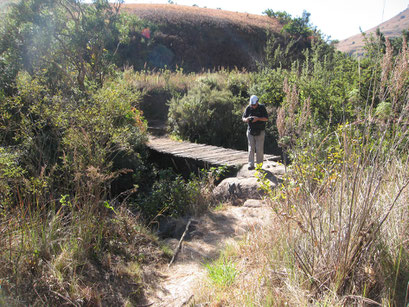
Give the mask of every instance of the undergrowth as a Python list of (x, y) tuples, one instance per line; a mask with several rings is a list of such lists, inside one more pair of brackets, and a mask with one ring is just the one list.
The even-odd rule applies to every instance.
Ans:
[[(274, 306), (279, 305), (302, 306), (316, 305), (331, 306), (367, 306), (371, 305), (388, 306), (404, 306), (408, 305), (409, 247), (408, 243), (409, 231), (409, 160), (407, 152), (409, 145), (408, 53), (405, 42), (402, 50), (395, 58), (391, 58), (391, 47), (387, 44), (385, 53), (373, 71), (372, 88), (363, 104), (363, 112), (356, 121), (337, 124), (335, 129), (322, 129), (313, 122), (308, 96), (304, 104), (300, 104), (300, 93), (295, 85), (286, 91), (286, 109), (280, 112), (277, 120), (280, 136), (288, 138), (286, 144), (291, 161), (281, 186), (277, 189), (272, 189), (260, 170), (259, 178), (277, 222), (269, 229), (251, 234), (235, 250), (241, 257), (233, 256), (224, 260), (240, 268), (234, 285), (224, 289), (213, 290), (208, 288), (200, 293), (196, 302), (216, 302), (225, 306)], [(243, 258), (250, 260), (244, 263)]]
[(0, 277), (2, 293), (6, 296), (5, 300), (16, 306), (47, 306), (63, 304), (75, 306), (124, 304), (126, 299), (134, 304), (140, 301), (143, 295), (145, 273), (143, 268), (148, 264), (162, 262), (165, 258), (158, 241), (142, 224), (139, 218), (124, 208), (113, 209), (108, 205), (84, 204), (80, 205), (73, 199), (65, 197), (57, 203), (50, 204), (51, 208), (35, 208), (34, 204), (23, 204), (19, 207), (3, 213), (0, 226), (1, 242), (0, 264), (1, 263)]

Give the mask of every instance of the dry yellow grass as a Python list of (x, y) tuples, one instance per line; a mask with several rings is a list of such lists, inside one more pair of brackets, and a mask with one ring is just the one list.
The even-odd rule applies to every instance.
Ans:
[(203, 8), (172, 4), (123, 4), (123, 9), (137, 15), (142, 18), (154, 21), (172, 21), (183, 20), (187, 22), (205, 22), (209, 20), (218, 20), (221, 22), (228, 22), (237, 24), (243, 27), (256, 27), (268, 29), (274, 31), (278, 31), (282, 28), (278, 21), (267, 16), (244, 13), (234, 12), (215, 9)]

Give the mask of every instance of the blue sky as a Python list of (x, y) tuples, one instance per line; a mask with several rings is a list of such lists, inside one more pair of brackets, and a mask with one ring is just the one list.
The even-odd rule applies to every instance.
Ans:
[[(200, 7), (217, 8), (230, 11), (245, 12), (255, 14), (260, 14), (267, 9), (271, 9), (274, 11), (286, 11), (294, 17), (298, 17), (302, 15), (303, 9), (311, 13), (310, 22), (332, 39), (337, 39), (341, 40), (360, 33), (360, 27), (364, 32), (395, 16), (407, 8), (409, 4), (409, 0), (303, 0), (250, 0), (244, 1), (232, 0), (172, 0), (177, 4), (191, 6), (195, 4)], [(124, 0), (128, 3), (168, 3), (168, 0)]]

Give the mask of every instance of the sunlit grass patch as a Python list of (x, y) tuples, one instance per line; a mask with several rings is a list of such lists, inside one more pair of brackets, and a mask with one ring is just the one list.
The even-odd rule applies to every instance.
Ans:
[[(250, 232), (242, 239), (226, 246), (217, 260), (206, 267), (208, 273), (206, 281), (202, 282), (202, 287), (195, 292), (195, 303), (211, 302), (213, 304), (222, 304), (222, 306), (281, 306), (287, 303), (290, 307), (292, 302), (288, 297), (288, 293), (284, 286), (287, 283), (295, 294), (299, 289), (295, 286), (299, 281), (300, 276), (294, 276), (281, 268), (284, 263), (293, 263), (291, 254), (287, 254), (285, 230), (281, 231), (279, 225), (274, 224), (272, 227), (267, 227), (261, 230), (254, 230)], [(222, 279), (228, 274), (224, 274), (229, 270), (233, 271), (234, 267), (234, 280), (229, 284), (218, 283), (219, 280), (225, 281), (228, 278)], [(302, 306), (305, 301), (296, 300), (297, 306)], [(208, 270), (211, 265), (211, 272)]]
[(221, 258), (212, 263), (205, 264), (206, 270), (207, 268), (208, 275), (211, 281), (214, 285), (223, 287), (232, 285), (234, 282), (238, 273), (236, 266), (232, 261)]

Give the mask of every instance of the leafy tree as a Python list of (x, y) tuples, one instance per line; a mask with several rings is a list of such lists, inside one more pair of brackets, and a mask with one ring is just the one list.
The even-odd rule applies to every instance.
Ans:
[(271, 18), (276, 18), (282, 24), (288, 24), (292, 19), (290, 14), (284, 11), (278, 11), (276, 12), (270, 9), (268, 9), (263, 12), (263, 14), (265, 14)]
[(297, 17), (293, 19), (289, 22), (284, 25), (283, 30), (290, 34), (291, 35), (299, 35), (305, 37), (312, 35), (314, 31), (311, 24), (309, 20), (311, 14), (304, 10), (302, 15), (301, 17)]
[[(126, 164), (117, 162), (119, 156), (136, 162), (125, 166), (133, 171), (136, 184), (143, 166), (141, 145), (145, 140), (145, 123), (137, 108), (141, 93), (121, 80), (121, 75), (115, 72), (115, 55), (121, 43), (129, 40), (129, 30), (139, 25), (130, 21), (130, 17), (121, 15), (119, 11), (121, 0), (112, 4), (105, 0), (96, 0), (89, 4), (75, 0), (27, 0), (13, 4), (0, 29), (0, 83), (1, 87), (0, 100), (0, 145), (16, 159), (26, 175), (22, 189), (29, 195), (33, 185), (30, 178), (39, 178), (35, 184), (43, 195), (73, 193), (79, 195), (96, 195), (100, 198), (107, 197), (112, 181), (121, 174), (118, 169)], [(97, 176), (99, 182), (89, 181), (90, 177)], [(91, 183), (91, 190), (81, 190)]]
[(128, 39), (129, 29), (119, 11), (122, 0), (111, 3), (107, 0), (94, 0), (90, 5), (77, 0), (28, 0), (13, 4), (2, 25), (0, 35), (0, 69), (6, 73), (2, 77), (1, 83), (8, 91), (18, 71), (23, 69), (31, 75), (40, 75), (50, 88), (67, 90), (77, 87), (82, 91), (88, 86), (94, 84), (101, 86), (106, 78), (112, 70), (114, 56), (120, 44)]
[(275, 12), (270, 9), (268, 9), (262, 12), (271, 18), (276, 18), (283, 26), (282, 32), (284, 32), (290, 35), (301, 36), (306, 37), (314, 34), (316, 30), (310, 22), (310, 16), (311, 14), (304, 10), (301, 17), (292, 18), (291, 14), (284, 11), (279, 11)]
[(304, 51), (311, 48), (314, 43), (317, 42), (323, 43), (324, 41), (322, 34), (309, 22), (310, 13), (304, 11), (301, 17), (292, 18), (292, 16), (286, 12), (275, 12), (269, 9), (263, 12), (272, 18), (277, 18), (282, 25), (281, 35), (274, 33), (268, 33), (268, 38), (265, 50), (266, 54), (266, 65), (271, 68), (282, 67), (280, 68), (290, 69), (293, 63), (298, 60), (303, 61), (305, 60)]

